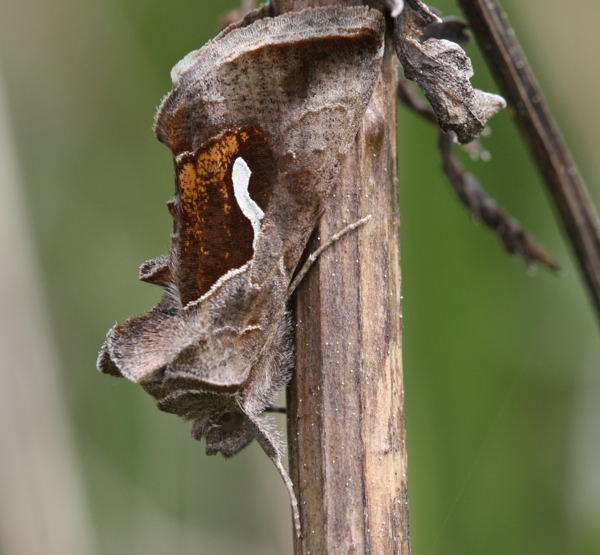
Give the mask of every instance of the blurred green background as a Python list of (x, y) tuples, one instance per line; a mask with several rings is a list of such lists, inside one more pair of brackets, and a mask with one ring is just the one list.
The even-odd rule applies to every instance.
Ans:
[[(176, 61), (216, 33), (219, 15), (236, 6), (234, 1), (83, 0), (2, 0), (0, 23), (0, 212), (3, 307), (0, 317), (2, 357), (2, 400), (0, 410), (0, 553), (5, 554), (275, 554), (291, 552), (289, 512), (285, 491), (269, 461), (253, 446), (230, 461), (205, 456), (201, 445), (189, 439), (189, 425), (156, 410), (151, 399), (136, 386), (95, 372), (95, 356), (106, 331), (114, 322), (145, 311), (155, 303), (160, 291), (135, 279), (140, 262), (167, 251), (171, 221), (164, 204), (174, 189), (170, 152), (155, 140), (150, 129), (156, 105), (170, 87), (169, 70)], [(434, 131), (401, 108), (399, 124), (406, 388), (412, 537), (414, 554), (600, 554), (600, 347), (594, 317), (571, 256), (560, 233), (542, 185), (507, 111), (492, 121), (493, 135), (484, 141), (493, 154), (491, 163), (468, 163), (490, 192), (545, 245), (565, 269), (558, 278), (542, 270), (529, 274), (521, 261), (504, 253), (490, 233), (473, 222), (440, 174)], [(597, 22), (600, 6), (593, 0), (578, 1), (578, 20), (568, 15), (569, 5), (559, 0), (509, 1), (505, 3), (598, 205), (600, 188)], [(477, 86), (496, 91), (473, 45)], [(446, 16), (459, 12), (452, 1), (435, 2)]]

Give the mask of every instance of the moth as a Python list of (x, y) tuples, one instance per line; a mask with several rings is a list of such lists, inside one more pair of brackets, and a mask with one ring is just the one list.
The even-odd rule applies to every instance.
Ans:
[(256, 439), (277, 468), (289, 490), (297, 532), (299, 519), (293, 488), (282, 461), (281, 441), (264, 412), (291, 377), (293, 346), (287, 303), (299, 261), (328, 195), (337, 184), (340, 165), (352, 145), (379, 74), (384, 45), (384, 19), (381, 12), (365, 7), (326, 7), (274, 15), (268, 4), (225, 29), (205, 46), (186, 55), (171, 71), (173, 87), (158, 108), (154, 129), (157, 138), (172, 150), (175, 169), (175, 198), (167, 203), (174, 222), (170, 254), (147, 262), (140, 267), (140, 280), (163, 287), (162, 300), (149, 312), (116, 325), (108, 333), (98, 359), (98, 370), (139, 383), (156, 400), (158, 407), (192, 422), (192, 438), (206, 440), (206, 453), (231, 456)]

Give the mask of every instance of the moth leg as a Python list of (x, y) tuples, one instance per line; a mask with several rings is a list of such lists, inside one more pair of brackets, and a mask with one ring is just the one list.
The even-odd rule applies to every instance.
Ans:
[(284, 406), (273, 405), (269, 405), (269, 406), (265, 408), (265, 412), (286, 414), (288, 409)]
[(282, 452), (279, 439), (276, 432), (270, 427), (267, 419), (263, 417), (246, 415), (255, 427), (256, 433), (256, 439), (265, 453), (275, 466), (287, 489), (291, 506), (295, 532), (298, 539), (302, 538), (302, 532), (299, 508), (292, 481), (282, 461)]
[(325, 250), (347, 233), (363, 225), (369, 221), (372, 216), (368, 215), (344, 228), (332, 236), (322, 245), (310, 254), (302, 267), (297, 274), (288, 288), (288, 297), (291, 296), (314, 263), (323, 252)]

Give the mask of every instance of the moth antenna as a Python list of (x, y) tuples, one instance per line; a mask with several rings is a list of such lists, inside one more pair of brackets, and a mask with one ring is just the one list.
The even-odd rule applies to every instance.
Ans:
[(292, 295), (295, 290), (301, 282), (313, 264), (323, 252), (325, 250), (332, 245), (347, 233), (367, 223), (372, 217), (370, 214), (366, 216), (342, 229), (329, 238), (326, 242), (309, 255), (304, 264), (294, 278), (288, 289), (288, 297)]
[(284, 466), (281, 459), (281, 452), (278, 446), (277, 432), (270, 427), (267, 419), (256, 416), (246, 415), (256, 428), (256, 438), (265, 453), (275, 466), (287, 489), (291, 506), (296, 536), (299, 542), (302, 536), (301, 533), (301, 525), (299, 508), (293, 484), (288, 472)]

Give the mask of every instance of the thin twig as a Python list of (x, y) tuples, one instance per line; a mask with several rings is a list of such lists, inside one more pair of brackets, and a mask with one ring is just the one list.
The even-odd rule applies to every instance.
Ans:
[(450, 133), (440, 132), (438, 144), (441, 152), (443, 169), (460, 199), (469, 209), (475, 218), (483, 222), (496, 233), (506, 250), (511, 253), (516, 253), (523, 257), (529, 265), (539, 261), (554, 270), (559, 268), (546, 252), (544, 248), (525, 232), (518, 222), (498, 207), (497, 203), (486, 193), (476, 178), (471, 174), (464, 171), (453, 152), (454, 136)]
[[(520, 254), (527, 263), (540, 262), (553, 269), (558, 269), (556, 263), (552, 260), (543, 247), (536, 242), (530, 235), (526, 233), (517, 221), (501, 209), (493, 198), (488, 195), (479, 182), (472, 174), (465, 172), (454, 153), (454, 142), (453, 134), (440, 131), (438, 144), (441, 152), (443, 169), (458, 197), (466, 206), (476, 220), (481, 221), (496, 233), (507, 252)], [(405, 79), (400, 79), (397, 89), (397, 96), (406, 105), (428, 121), (437, 125), (435, 114), (431, 106), (420, 98), (413, 87)]]
[(514, 109), (521, 131), (527, 140), (539, 170), (543, 176), (562, 221), (585, 278), (599, 318), (600, 314), (600, 222), (591, 202), (584, 183), (572, 159), (555, 121), (517, 39), (502, 10), (495, 0), (457, 0), (472, 28), (490, 68), (509, 103)]
[(397, 87), (397, 96), (400, 101), (415, 112), (431, 123), (435, 124), (437, 127), (437, 119), (431, 105), (421, 99), (416, 91), (409, 83), (406, 79), (400, 78)]

